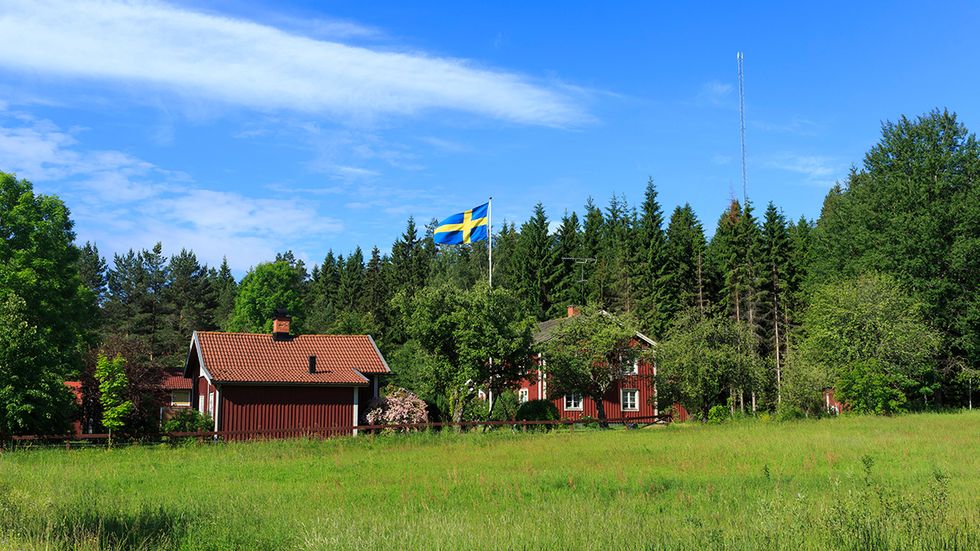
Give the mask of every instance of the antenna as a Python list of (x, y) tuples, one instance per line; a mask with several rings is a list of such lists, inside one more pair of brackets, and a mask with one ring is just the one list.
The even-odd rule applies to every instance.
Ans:
[(747, 203), (747, 179), (746, 156), (745, 133), (744, 91), (744, 82), (743, 63), (744, 57), (742, 52), (737, 52), (738, 81), (739, 103), (740, 127), (741, 160), (741, 164), (743, 191), (743, 203)]
[[(584, 269), (586, 264), (596, 262), (596, 258), (586, 257), (562, 257), (562, 261), (572, 260), (575, 264), (580, 265), (580, 277), (577, 283), (584, 284), (586, 281), (584, 274)], [(584, 285), (579, 285), (582, 292), (582, 306), (584, 306), (586, 301)]]

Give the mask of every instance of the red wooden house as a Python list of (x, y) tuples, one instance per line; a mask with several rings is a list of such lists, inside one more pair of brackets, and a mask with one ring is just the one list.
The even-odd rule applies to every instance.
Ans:
[(191, 394), (193, 390), (193, 382), (191, 379), (184, 377), (182, 371), (178, 372), (168, 371), (165, 376), (161, 384), (163, 390), (160, 411), (160, 421), (162, 423), (171, 418), (173, 415), (182, 410), (191, 408)]
[(231, 333), (198, 331), (193, 334), (183, 375), (191, 380), (191, 406), (213, 419), (215, 431), (259, 431), (268, 436), (295, 434), (303, 430), (321, 430), (331, 427), (339, 427), (335, 434), (355, 434), (361, 407), (378, 394), (379, 378), (391, 371), (372, 339), (369, 335), (289, 335), (289, 317), (279, 315), (274, 321), (272, 334)]
[[(608, 418), (650, 417), (660, 413), (656, 399), (656, 388), (654, 380), (656, 373), (656, 364), (639, 360), (631, 366), (625, 366), (625, 376), (617, 381), (603, 399), (604, 410)], [(544, 399), (551, 400), (557, 408), (562, 419), (578, 419), (584, 417), (597, 417), (598, 413), (594, 400), (581, 394), (551, 395), (548, 390), (548, 378), (541, 368), (546, 365), (547, 359), (538, 354), (537, 359), (539, 367), (534, 377), (521, 381), (518, 388), (518, 395), (521, 402)], [(548, 340), (555, 329), (566, 320), (578, 314), (577, 308), (570, 306), (566, 317), (540, 322), (534, 337), (535, 344), (539, 344)], [(646, 348), (655, 346), (655, 342), (638, 331), (632, 345)], [(686, 412), (679, 408), (683, 412), (681, 417), (686, 419)]]

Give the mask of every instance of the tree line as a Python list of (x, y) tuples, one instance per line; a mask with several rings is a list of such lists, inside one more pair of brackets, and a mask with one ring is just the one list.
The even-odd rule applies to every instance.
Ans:
[[(0, 434), (58, 430), (71, 415), (71, 398), (61, 381), (78, 378), (91, 385), (99, 353), (124, 356), (129, 374), (132, 430), (152, 430), (157, 386), (166, 370), (182, 367), (192, 330), (271, 331), (271, 312), (286, 307), (293, 316), (293, 332), (373, 334), (394, 370), (394, 382), (417, 393), (440, 415), (457, 418), (476, 414), (472, 392), (460, 392), (461, 385), (493, 381), (500, 392), (515, 381), (501, 370), (509, 361), (516, 366), (529, 350), (533, 322), (559, 317), (574, 303), (609, 312), (658, 341), (659, 390), (701, 412), (718, 405), (746, 410), (819, 412), (819, 389), (830, 386), (857, 408), (874, 411), (960, 406), (969, 401), (980, 359), (980, 153), (974, 136), (946, 110), (883, 124), (881, 139), (827, 196), (818, 220), (790, 220), (770, 201), (759, 216), (753, 201), (732, 199), (718, 217), (710, 239), (691, 205), (676, 206), (666, 217), (653, 179), (647, 181), (640, 205), (614, 194), (603, 207), (588, 197), (581, 212), (562, 212), (555, 230), (543, 204), (536, 204), (524, 223), (504, 222), (494, 233), (493, 291), (487, 288), (487, 243), (437, 248), (432, 239), (436, 219), (420, 227), (412, 217), (389, 250), (328, 252), (311, 268), (288, 250), (256, 266), (237, 282), (226, 261), (212, 268), (185, 249), (166, 256), (162, 245), (103, 257), (94, 243), (76, 244), (68, 209), (58, 197), (35, 194), (30, 183), (5, 173), (0, 179), (0, 322), (10, 329), (0, 344)], [(494, 355), (501, 360), (497, 368), (481, 359)], [(487, 327), (485, 336), (471, 334), (477, 324)], [(91, 413), (100, 407), (95, 401), (83, 405)]]

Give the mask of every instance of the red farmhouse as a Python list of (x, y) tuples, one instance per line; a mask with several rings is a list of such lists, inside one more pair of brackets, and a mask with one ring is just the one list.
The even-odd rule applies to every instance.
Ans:
[(214, 419), (215, 431), (254, 431), (274, 437), (278, 431), (319, 430), (331, 427), (340, 427), (335, 434), (356, 434), (360, 405), (377, 396), (379, 377), (391, 371), (369, 335), (289, 335), (289, 317), (276, 316), (272, 334), (231, 333), (194, 331), (183, 375), (192, 379), (191, 406)]
[[(608, 418), (651, 417), (659, 414), (656, 399), (656, 388), (654, 382), (656, 371), (655, 364), (639, 361), (630, 366), (626, 366), (626, 373), (603, 398), (603, 405)], [(532, 400), (549, 399), (556, 405), (562, 419), (578, 419), (582, 417), (597, 417), (598, 413), (596, 405), (592, 399), (581, 394), (570, 394), (555, 396), (549, 395), (547, 375), (539, 368), (530, 380), (522, 380), (518, 388), (518, 395), (521, 402)], [(547, 341), (556, 327), (566, 320), (578, 314), (578, 309), (570, 306), (566, 317), (554, 319), (539, 323), (534, 338), (536, 344)], [(633, 344), (645, 348), (655, 346), (655, 341), (640, 333), (636, 333)], [(546, 364), (547, 359), (538, 355), (539, 364)]]

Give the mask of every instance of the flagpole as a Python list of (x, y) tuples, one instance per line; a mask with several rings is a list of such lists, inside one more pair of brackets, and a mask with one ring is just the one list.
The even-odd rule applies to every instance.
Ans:
[(489, 283), (489, 287), (492, 288), (492, 213), (492, 196), (490, 196), (488, 203), (488, 261)]
[[(488, 202), (487, 217), (488, 215), (488, 226), (487, 230), (488, 242), (488, 270), (489, 288), (492, 289), (492, 196), (490, 196)], [(488, 410), (488, 419), (493, 407), (492, 378), (492, 355), (489, 359), (490, 371), (490, 387), (488, 390), (489, 405)]]

